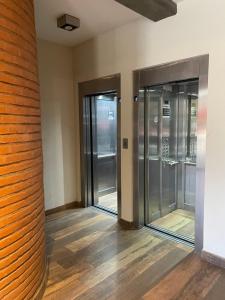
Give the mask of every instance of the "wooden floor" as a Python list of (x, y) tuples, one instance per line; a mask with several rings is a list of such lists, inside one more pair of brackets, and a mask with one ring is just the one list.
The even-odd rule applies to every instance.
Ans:
[(147, 300), (207, 300), (225, 300), (225, 270), (212, 265), (200, 259), (197, 255), (193, 254), (184, 259), (180, 264), (170, 272), (163, 278), (151, 289), (146, 293), (142, 299)]
[(113, 192), (115, 193), (111, 193), (104, 196), (99, 197), (99, 201), (98, 204), (103, 207), (110, 210), (117, 212), (118, 207), (117, 206), (117, 192)]
[(192, 254), (192, 249), (188, 247), (152, 234), (148, 229), (134, 230), (123, 230), (117, 223), (117, 219), (92, 208), (67, 211), (48, 216), (46, 227), (47, 235), (47, 249), (49, 257), (49, 276), (44, 299), (70, 300), (74, 299), (95, 300), (115, 299), (122, 300), (177, 300), (181, 299), (192, 300), (199, 299), (216, 300), (225, 299), (225, 278), (224, 271), (200, 260), (197, 256)]
[(162, 228), (168, 230), (172, 233), (177, 233), (177, 234), (185, 236), (192, 239), (194, 242), (195, 236), (195, 219), (194, 212), (191, 212), (186, 210), (180, 209), (176, 209), (176, 210), (159, 219), (158, 219), (152, 223), (152, 224)]

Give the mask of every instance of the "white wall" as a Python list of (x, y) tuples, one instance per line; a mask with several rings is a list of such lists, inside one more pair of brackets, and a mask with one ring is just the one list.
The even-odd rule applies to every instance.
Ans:
[[(225, 73), (225, 0), (185, 0), (178, 6), (178, 15), (157, 23), (153, 23), (144, 19), (127, 25), (102, 35), (74, 49), (74, 69), (76, 82), (83, 81), (115, 73), (121, 73), (122, 77), (122, 137), (128, 137), (130, 142), (130, 150), (122, 150), (122, 218), (132, 221), (132, 188), (133, 184), (132, 171), (132, 102), (132, 70), (195, 56), (210, 53), (208, 112), (207, 139), (206, 168), (206, 186), (204, 232), (204, 249), (217, 255), (225, 257), (225, 161), (224, 157), (225, 149), (225, 106), (224, 95)], [(79, 180), (79, 171), (78, 169), (77, 177)], [(77, 146), (79, 141), (77, 134)]]
[(72, 57), (72, 49), (48, 42), (38, 40), (38, 47), (39, 72), (40, 82), (41, 103), (42, 115), (42, 132), (43, 146), (44, 168), (45, 209), (51, 209), (72, 202), (76, 200), (76, 187), (75, 172), (76, 168), (75, 145), (75, 115), (74, 92)]

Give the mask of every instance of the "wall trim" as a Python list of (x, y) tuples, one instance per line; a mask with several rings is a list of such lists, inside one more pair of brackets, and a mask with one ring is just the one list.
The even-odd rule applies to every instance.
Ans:
[(120, 218), (119, 220), (118, 218), (118, 222), (121, 227), (126, 230), (137, 230), (142, 228), (144, 226), (140, 226), (136, 224), (134, 223), (136, 222), (131, 222)]
[(202, 251), (201, 255), (202, 259), (203, 259), (212, 264), (222, 268), (225, 268), (225, 258), (224, 258), (220, 256), (218, 256), (206, 251)]
[(67, 209), (69, 209), (82, 208), (83, 206), (82, 207), (82, 202), (75, 201), (75, 202), (70, 203), (60, 206), (57, 207), (52, 209), (46, 210), (45, 213), (46, 216), (59, 212), (63, 211)]

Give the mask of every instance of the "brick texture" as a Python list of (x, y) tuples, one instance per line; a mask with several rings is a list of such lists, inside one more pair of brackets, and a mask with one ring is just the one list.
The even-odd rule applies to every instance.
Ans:
[(0, 299), (32, 299), (42, 284), (46, 267), (45, 251), (44, 214), (41, 135), (39, 89), (37, 69), (37, 60), (33, 0), (0, 0)]

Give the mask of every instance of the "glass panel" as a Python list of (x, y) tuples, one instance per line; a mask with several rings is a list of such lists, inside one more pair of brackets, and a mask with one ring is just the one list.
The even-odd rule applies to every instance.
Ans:
[(170, 84), (163, 86), (162, 112), (162, 132), (161, 165), (162, 187), (161, 191), (162, 195), (162, 199), (161, 216), (165, 216), (176, 208), (176, 198), (177, 196), (176, 192), (177, 172), (177, 128), (178, 124), (177, 120), (178, 116), (178, 96), (176, 86)]
[(196, 165), (197, 143), (197, 111), (198, 89), (198, 80), (194, 80), (180, 83), (179, 82), (146, 88), (145, 93), (146, 117), (145, 116), (146, 151), (145, 158), (146, 178), (145, 182), (146, 186), (145, 200), (146, 204), (146, 223), (153, 227), (190, 241), (194, 241), (194, 212), (196, 192)]
[[(160, 199), (160, 159), (159, 161), (160, 153), (160, 108), (162, 96), (162, 87), (161, 86), (146, 90), (146, 96), (147, 100), (146, 102), (147, 110), (146, 123), (147, 121), (146, 132), (147, 132), (146, 139), (146, 150), (147, 157), (146, 168), (147, 190), (146, 197), (148, 197), (147, 204), (150, 204), (150, 200), (152, 205), (148, 205), (147, 212), (151, 211), (151, 220), (157, 219), (160, 215), (160, 210), (161, 206)], [(150, 221), (148, 212), (146, 216), (148, 224)]]
[[(196, 136), (197, 128), (197, 103), (198, 95), (197, 97), (196, 93), (189, 93), (188, 96), (188, 120), (187, 129), (188, 127), (187, 134), (187, 148), (186, 159), (192, 162), (196, 162), (197, 144), (197, 134)], [(192, 88), (193, 90), (193, 85)]]
[(111, 94), (94, 96), (93, 121), (93, 130), (95, 130), (94, 136), (96, 140), (93, 141), (93, 145), (96, 153), (95, 157), (95, 161), (93, 171), (95, 195), (95, 205), (100, 206), (108, 210), (111, 210), (117, 212), (117, 101), (116, 94)]
[(187, 124), (187, 141), (185, 165), (185, 172), (184, 195), (184, 206), (186, 210), (195, 211), (196, 187), (196, 171), (197, 149), (197, 120), (198, 98), (198, 82), (192, 82), (187, 85), (187, 101), (188, 109)]
[(153, 89), (149, 89), (151, 90), (147, 91), (148, 105), (148, 116), (147, 120), (148, 124), (147, 128), (148, 132), (148, 153), (151, 159), (158, 158), (160, 149), (159, 148), (159, 142), (160, 122), (160, 103), (162, 95), (162, 88), (160, 87)]
[(116, 117), (117, 111), (117, 104), (115, 99), (115, 95), (111, 94), (112, 95), (101, 95), (95, 97), (96, 105), (96, 113), (97, 135), (97, 149), (98, 155), (116, 154), (117, 140), (117, 126), (116, 122), (117, 116)]

